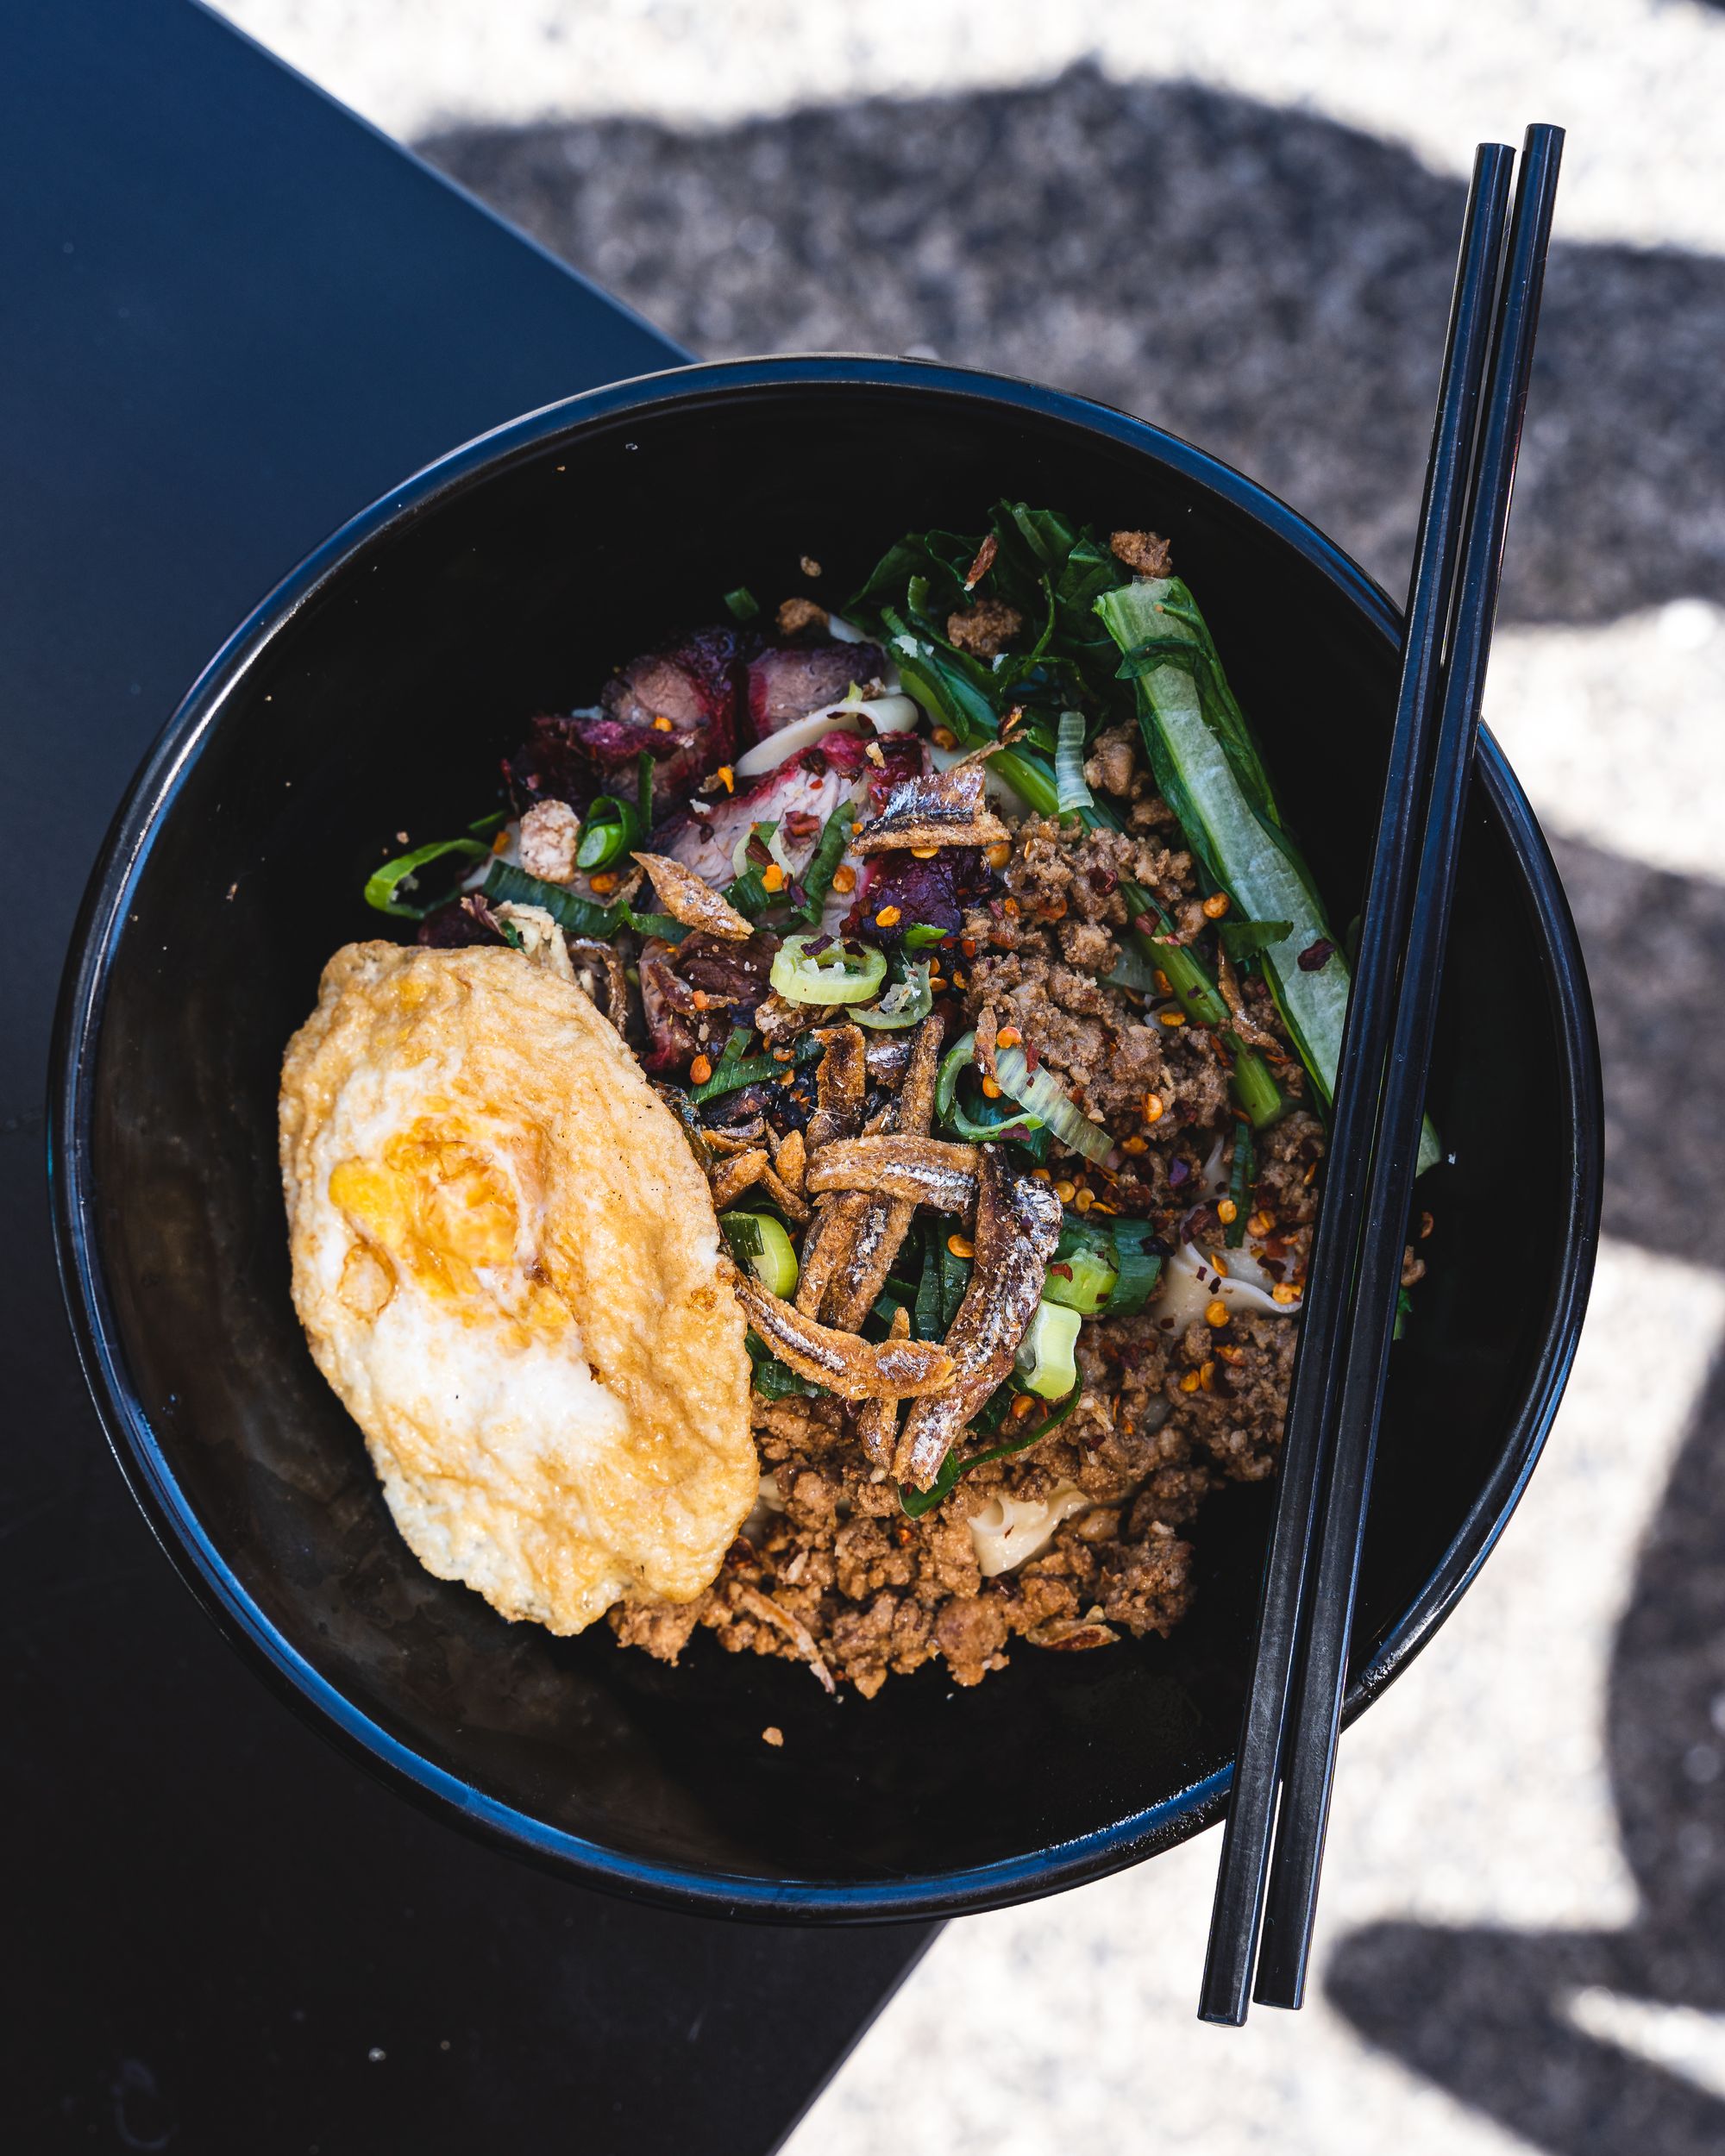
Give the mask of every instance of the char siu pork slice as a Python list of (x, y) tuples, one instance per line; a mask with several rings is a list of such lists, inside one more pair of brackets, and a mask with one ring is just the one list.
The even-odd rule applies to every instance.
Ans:
[(885, 656), (875, 643), (821, 640), (770, 644), (750, 659), (747, 670), (749, 716), (754, 740), (759, 741), (788, 724), (844, 699), (853, 682), (862, 688), (885, 674)]
[(736, 630), (714, 628), (695, 631), (664, 651), (637, 657), (605, 686), (598, 708), (535, 719), (528, 742), (505, 766), (518, 810), (543, 799), (561, 799), (580, 809), (599, 793), (636, 793), (638, 757), (644, 749), (655, 758), (655, 793), (662, 803), (731, 759), (737, 751), (740, 693), (744, 678), (744, 642)]
[[(807, 865), (828, 818), (842, 802), (855, 805), (867, 799), (869, 766), (855, 737), (833, 736), (788, 760), (750, 786), (740, 786), (733, 795), (704, 799), (656, 831), (655, 844), (718, 887), (724, 887), (737, 874), (733, 855), (754, 824), (775, 821), (783, 852), (794, 875)], [(854, 760), (832, 746), (840, 739), (857, 752)]]

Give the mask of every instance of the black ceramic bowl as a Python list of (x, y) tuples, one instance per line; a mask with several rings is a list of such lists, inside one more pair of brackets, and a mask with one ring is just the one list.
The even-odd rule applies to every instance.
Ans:
[[(425, 1574), (394, 1532), (354, 1428), (313, 1367), (292, 1307), (274, 1129), (279, 1056), (335, 948), (380, 930), (358, 893), (389, 834), (456, 829), (492, 799), (499, 759), (531, 713), (589, 699), (607, 669), (745, 582), (765, 596), (798, 588), (797, 557), (816, 554), (835, 599), (907, 528), (978, 529), (1002, 494), (1171, 535), (1338, 921), (1356, 911), (1394, 696), (1399, 620), (1389, 599), (1318, 532), (1241, 476), (1148, 425), (1057, 392), (932, 365), (825, 358), (704, 367), (606, 389), (520, 420), (434, 466), (334, 537), (263, 605), (195, 686), (135, 785), (95, 877), (69, 964), (53, 1082), (53, 1175), (63, 1275), (86, 1370), (122, 1466), (166, 1549), (216, 1621), (317, 1725), (454, 1819), (593, 1883), (682, 1904), (769, 1918), (911, 1916), (1012, 1902), (1117, 1868), (1190, 1834), (1218, 1812), (1234, 1740), (1270, 1495), (1263, 1487), (1217, 1496), (1201, 1517), (1197, 1607), (1177, 1634), (1071, 1658), (1027, 1651), (974, 1693), (930, 1667), (869, 1702), (828, 1700), (801, 1668), (723, 1653), (706, 1634), (674, 1670), (616, 1646), (604, 1626), (574, 1641), (501, 1620), (476, 1595)], [(1556, 877), (1525, 799), (1488, 743), (1470, 817), (1432, 1109), (1454, 1158), (1427, 1187), (1439, 1224), (1411, 1333), (1399, 1348), (1364, 1561), (1352, 1712), (1380, 1690), (1454, 1605), (1515, 1505), (1555, 1408), (1578, 1332), (1593, 1251), (1600, 1175), (1596, 1056), (1583, 969)]]

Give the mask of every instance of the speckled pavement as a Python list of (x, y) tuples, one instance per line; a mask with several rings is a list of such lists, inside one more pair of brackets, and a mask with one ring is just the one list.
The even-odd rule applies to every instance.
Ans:
[(1186, 21), (1113, 0), (1076, 11), (912, 0), (231, 0), (229, 13), (687, 342), (706, 354), (816, 346), (923, 350), (1063, 382), (1142, 412), (1239, 464), (1318, 519), (1395, 589), (1403, 582), (1465, 170), (1476, 136), (1548, 117), (1572, 128), (1488, 712), (1552, 834), (1590, 961), (1608, 1078), (1607, 1238), (1581, 1357), (1547, 1455), (1515, 1521), (1456, 1618), (1345, 1743), (1313, 1995), (1305, 2011), (1218, 2032), (1192, 2018), (1217, 1846), (1214, 1836), (1058, 1900), (951, 1926), (793, 2139), (794, 2156), (1033, 2156), (1066, 2144), (1227, 2156), (1478, 2156), (1532, 2147), (1563, 2156), (1697, 2156), (1725, 2147), (1725, 12), (1683, 0), (1504, 0), (1496, 7), (1216, 0)]

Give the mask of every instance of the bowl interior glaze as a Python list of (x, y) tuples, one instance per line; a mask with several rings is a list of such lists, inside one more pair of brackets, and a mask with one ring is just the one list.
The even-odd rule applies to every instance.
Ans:
[[(496, 803), (499, 761), (533, 713), (590, 700), (610, 668), (747, 583), (768, 603), (799, 588), (798, 556), (819, 557), (821, 596), (838, 602), (895, 535), (932, 524), (975, 530), (1003, 494), (1165, 533), (1202, 605), (1339, 924), (1357, 910), (1396, 682), (1396, 617), (1379, 592), (1308, 527), (1236, 475), (1148, 427), (1056, 394), (914, 363), (816, 361), (703, 368), (578, 399), (459, 453), (339, 536), (254, 618), (198, 686), (141, 780), (92, 890), (68, 981), (55, 1111), (55, 1189), (73, 1319), (116, 1448), (165, 1542), (215, 1615), (321, 1725), (470, 1823), (608, 1885), (767, 1916), (901, 1916), (1025, 1896), (1129, 1860), (1212, 1817), (1235, 1734), (1270, 1492), (1239, 1488), (1213, 1500), (1198, 1525), (1198, 1603), (1176, 1636), (1068, 1658), (1018, 1648), (1007, 1671), (963, 1693), (936, 1667), (834, 1705), (794, 1666), (725, 1655), (703, 1633), (676, 1670), (618, 1648), (603, 1626), (573, 1641), (502, 1621), (474, 1594), (423, 1573), (393, 1531), (354, 1428), (310, 1363), (292, 1307), (274, 1131), (277, 1069), (330, 951), (385, 929), (358, 893), (395, 834), (444, 835)], [(1474, 794), (1432, 1108), (1453, 1159), (1421, 1188), (1439, 1224), (1409, 1338), (1397, 1349), (1361, 1594), (1356, 1708), (1431, 1629), (1471, 1572), (1520, 1489), (1561, 1387), (1590, 1264), (1599, 1168), (1586, 989), (1556, 884), (1526, 805), (1493, 751)]]

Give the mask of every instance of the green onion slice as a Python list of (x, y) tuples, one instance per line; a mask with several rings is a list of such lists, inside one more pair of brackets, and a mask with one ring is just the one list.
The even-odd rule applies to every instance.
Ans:
[(1118, 1269), (1112, 1260), (1112, 1244), (1107, 1253), (1087, 1244), (1076, 1244), (1070, 1251), (1057, 1254), (1050, 1267), (1043, 1291), (1044, 1301), (1067, 1307), (1082, 1316), (1095, 1315), (1104, 1309), (1118, 1280)]
[(577, 868), (589, 873), (603, 868), (644, 843), (637, 805), (617, 797), (601, 796), (594, 799), (583, 819), (576, 857)]
[(1048, 1400), (1063, 1399), (1078, 1383), (1074, 1351), (1082, 1320), (1080, 1311), (1045, 1299), (1040, 1302), (1021, 1340), (1015, 1358), (1015, 1369), (1026, 1389)]
[(453, 892), (422, 907), (398, 901), (395, 894), (399, 887), (413, 884), (419, 868), (449, 855), (474, 860), (491, 855), (491, 846), (476, 838), (465, 837), (428, 843), (386, 862), (373, 873), (365, 884), (363, 894), (366, 903), (379, 912), (398, 918), (419, 920), (448, 901)]
[(1068, 710), (1060, 714), (1055, 761), (1057, 812), (1064, 813), (1094, 806), (1094, 799), (1083, 774), (1085, 721), (1078, 711)]
[(856, 1025), (872, 1030), (901, 1030), (919, 1023), (931, 1013), (934, 1000), (931, 980), (932, 968), (927, 961), (909, 966), (905, 979), (887, 990), (874, 1006), (854, 1009), (850, 1015)]
[(1256, 1177), (1255, 1150), (1248, 1122), (1237, 1120), (1228, 1196), (1234, 1207), (1234, 1217), (1226, 1225), (1224, 1242), (1230, 1247), (1239, 1247), (1244, 1241), (1249, 1204), (1248, 1194)]
[(984, 1143), (1016, 1134), (1038, 1133), (1043, 1126), (1036, 1116), (1021, 1112), (1015, 1116), (988, 1114), (994, 1104), (985, 1102), (983, 1112), (973, 1114), (959, 1098), (958, 1081), (964, 1070), (973, 1065), (975, 1039), (973, 1031), (961, 1037), (943, 1059), (936, 1082), (936, 1115), (942, 1126), (969, 1143)]
[(734, 618), (739, 622), (746, 622), (757, 617), (761, 611), (759, 603), (747, 586), (740, 586), (724, 594), (723, 602)]
[(794, 1293), (800, 1274), (796, 1255), (784, 1225), (770, 1213), (732, 1211), (720, 1216), (720, 1225), (734, 1257), (772, 1293), (787, 1299)]
[(513, 864), (494, 859), (480, 891), (486, 899), (543, 908), (571, 935), (610, 941), (624, 928), (670, 943), (680, 942), (689, 931), (668, 915), (638, 912), (624, 902), (605, 908), (561, 887), (535, 877)]
[[(709, 1079), (690, 1088), (688, 1098), (696, 1105), (759, 1082), (781, 1080), (791, 1066), (769, 1055), (747, 1058), (742, 1052), (751, 1033), (748, 1026), (733, 1028)], [(794, 1064), (800, 1064), (820, 1056), (824, 1048), (812, 1034), (804, 1034), (795, 1043)]]
[(788, 1001), (809, 1005), (852, 1005), (872, 1000), (887, 976), (888, 962), (884, 953), (874, 946), (833, 939), (820, 951), (810, 952), (810, 945), (824, 939), (794, 934), (785, 938), (773, 961), (769, 977), (772, 987)]
[(1100, 1162), (1113, 1149), (1113, 1140), (1107, 1131), (1082, 1113), (1046, 1069), (1031, 1070), (1021, 1048), (1009, 1047), (996, 1050), (994, 1071), (1002, 1092), (1047, 1126), (1057, 1139), (1089, 1160)]
[(813, 852), (800, 880), (804, 894), (802, 918), (812, 926), (818, 924), (844, 853), (855, 813), (850, 803), (844, 802), (829, 816)]

